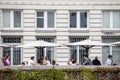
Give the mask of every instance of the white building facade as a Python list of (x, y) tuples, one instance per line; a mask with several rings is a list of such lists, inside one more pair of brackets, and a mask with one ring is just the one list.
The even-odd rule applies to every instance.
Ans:
[[(31, 56), (35, 56), (35, 57), (37, 61), (39, 57), (43, 56), (47, 56), (51, 62), (54, 58), (56, 60), (58, 64), (63, 65), (65, 65), (68, 60), (70, 57), (74, 57), (76, 61), (76, 62), (81, 63), (83, 62), (83, 56), (85, 53), (85, 49), (81, 47), (69, 47), (71, 48), (64, 46), (65, 47), (49, 48), (45, 48), (43, 53), (40, 51), (34, 48), (16, 48), (12, 46), (22, 44), (28, 43), (32, 41), (41, 40), (41, 39), (46, 41), (51, 42), (62, 44), (67, 44), (73, 42), (77, 42), (82, 40), (89, 39), (95, 41), (109, 43), (120, 41), (120, 0), (0, 0), (0, 43), (11, 45), (11, 47), (3, 47), (1, 50), (1, 57), (5, 55), (7, 53), (9, 53), (11, 57), (11, 65), (17, 65), (21, 63), (22, 61), (26, 61), (30, 59)], [(103, 46), (105, 47), (95, 47), (91, 48), (89, 52), (90, 56), (91, 59), (97, 56), (99, 57), (100, 61), (104, 64), (109, 54), (113, 55), (114, 63), (118, 64), (120, 60), (119, 58), (120, 56), (120, 47), (118, 46), (111, 47), (107, 46)]]

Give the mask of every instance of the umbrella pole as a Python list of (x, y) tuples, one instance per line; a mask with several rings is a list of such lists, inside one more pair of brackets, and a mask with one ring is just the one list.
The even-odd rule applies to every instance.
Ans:
[(86, 48), (86, 55), (90, 56), (89, 55), (89, 48)]
[(44, 52), (44, 48), (42, 48), (42, 55), (43, 57), (42, 64), (43, 66), (43, 62), (45, 57), (44, 54), (45, 56)]
[(43, 60), (40, 61), (40, 64), (43, 65), (44, 56), (44, 47), (40, 47), (38, 48), (40, 52), (40, 54), (39, 58), (43, 58)]

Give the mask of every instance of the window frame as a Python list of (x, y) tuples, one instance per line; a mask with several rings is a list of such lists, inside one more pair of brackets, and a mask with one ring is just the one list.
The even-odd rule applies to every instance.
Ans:
[[(55, 43), (56, 41), (56, 37), (54, 36), (36, 36), (36, 41), (42, 40), (45, 41), (49, 40), (49, 39), (53, 39), (54, 40), (50, 42)], [(56, 51), (56, 48), (54, 47), (49, 47), (45, 48), (44, 49), (44, 54), (43, 52), (45, 58), (47, 56), (47, 48), (50, 48), (53, 49), (53, 53), (51, 53), (51, 59), (50, 63), (52, 63), (52, 60), (56, 60), (56, 53), (55, 55)], [(38, 56), (37, 49), (35, 49), (36, 57), (35, 61), (36, 59), (36, 62), (38, 57), (37, 54)], [(46, 40), (44, 40), (44, 39), (45, 39)], [(48, 38), (48, 39), (47, 39), (47, 38)]]
[[(116, 27), (112, 24), (114, 24), (113, 21), (113, 17), (114, 11), (119, 11), (120, 13), (120, 10), (103, 10), (102, 13), (102, 30), (112, 30), (110, 31), (114, 30), (118, 30), (119, 29), (120, 31), (120, 28), (113, 28)], [(103, 23), (103, 12), (105, 11), (109, 11), (110, 17), (110, 23), (109, 26), (110, 24), (109, 28), (104, 28)]]
[[(56, 26), (56, 11), (55, 10), (49, 11), (51, 10), (36, 10), (35, 15), (35, 26), (36, 30), (55, 30)], [(38, 27), (37, 26), (37, 12), (43, 12), (44, 16), (44, 26), (40, 28)], [(47, 16), (48, 12), (53, 12), (54, 14), (54, 26), (52, 27), (48, 27), (48, 22), (47, 21), (48, 17)]]
[[(78, 11), (69, 11), (69, 16), (68, 14), (69, 18), (68, 21), (69, 19), (68, 24), (70, 30), (87, 30), (89, 27), (89, 11), (87, 10), (83, 11), (82, 10)], [(87, 14), (87, 26), (85, 28), (81, 28), (80, 23), (80, 13), (82, 12), (86, 12)], [(76, 12), (76, 22), (77, 20), (76, 24), (76, 28), (71, 28), (70, 25), (70, 13), (72, 12)]]
[[(9, 9), (11, 10), (7, 9), (4, 9), (0, 11), (1, 13), (1, 28), (4, 30), (21, 30), (23, 27), (23, 11), (21, 10), (13, 10)], [(10, 26), (8, 27), (3, 27), (3, 11), (9, 11), (10, 13)], [(21, 26), (17, 27), (14, 26), (14, 11), (20, 11), (21, 13)]]
[[(90, 36), (69, 36), (69, 42), (72, 43), (85, 40), (90, 38), (88, 37)], [(80, 56), (81, 55), (79, 51), (80, 50), (84, 50), (84, 51), (86, 50), (82, 47), (78, 46), (74, 46), (75, 49), (76, 47), (76, 62), (79, 63), (80, 63), (80, 59), (81, 61)], [(72, 47), (69, 47), (69, 51), (70, 55), (69, 53), (69, 58), (73, 56), (71, 56), (71, 51)], [(71, 39), (77, 39), (79, 40), (75, 40), (74, 42), (71, 42)], [(82, 54), (85, 55), (85, 52)], [(82, 55), (82, 57), (83, 57), (83, 56)]]
[[(103, 43), (113, 43), (113, 42), (116, 42), (119, 41), (120, 38), (119, 38), (120, 36), (103, 36), (101, 37), (102, 38), (102, 41)], [(104, 46), (102, 46), (102, 51), (101, 51), (101, 54), (102, 54), (101, 57), (102, 60), (101, 61), (103, 65), (106, 65), (106, 60), (107, 60), (108, 56), (106, 56), (106, 60), (104, 60), (105, 59), (105, 57), (102, 57), (105, 56), (104, 53), (103, 53), (104, 51), (103, 50), (104, 50)], [(107, 46), (109, 49), (108, 49), (109, 50), (109, 54), (108, 55), (112, 55), (114, 57), (114, 55), (115, 53), (113, 52), (114, 47), (119, 47), (119, 46)], [(109, 42), (104, 41), (104, 39), (109, 39), (110, 40), (110, 39), (114, 39), (112, 41)], [(119, 58), (118, 61), (120, 60)], [(106, 37), (108, 37), (106, 38)], [(116, 39), (116, 40), (115, 39)], [(118, 54), (119, 54), (119, 53)], [(104, 58), (104, 59), (103, 58)], [(114, 60), (114, 59), (113, 60)]]
[[(10, 62), (12, 66), (13, 64), (13, 55), (14, 47), (15, 45), (19, 45), (22, 44), (23, 40), (23, 37), (21, 36), (10, 36), (14, 38), (14, 37), (21, 38), (21, 43), (3, 43), (3, 38), (6, 37), (11, 37), (9, 36), (2, 36), (1, 39), (2, 39), (2, 43), (5, 44), (9, 45), (10, 47), (9, 46), (10, 50), (10, 55), (11, 61)], [(23, 48), (21, 48), (21, 53), (19, 54), (21, 54), (20, 58), (21, 56), (20, 60), (21, 58), (20, 64), (23, 59), (22, 55), (23, 57)], [(3, 53), (3, 49), (2, 47), (2, 51)], [(2, 52), (2, 56), (3, 58), (3, 54)]]

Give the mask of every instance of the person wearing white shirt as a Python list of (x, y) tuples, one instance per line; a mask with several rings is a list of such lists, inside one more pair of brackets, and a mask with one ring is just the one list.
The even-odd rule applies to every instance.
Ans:
[(48, 61), (48, 57), (45, 57), (43, 61), (43, 65), (50, 66), (51, 65), (49, 59)]
[(49, 60), (45, 61), (48, 63), (45, 65), (50, 66), (51, 65)]
[(36, 64), (36, 62), (34, 60), (34, 56), (33, 56), (30, 58), (32, 59), (28, 61), (28, 66), (35, 66)]
[(106, 59), (106, 64), (107, 66), (111, 66), (113, 64), (112, 55), (109, 55), (107, 61)]

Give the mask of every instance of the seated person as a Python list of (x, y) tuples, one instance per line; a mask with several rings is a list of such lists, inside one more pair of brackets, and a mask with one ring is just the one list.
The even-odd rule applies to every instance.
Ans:
[(83, 59), (84, 58), (83, 66), (84, 65), (92, 65), (91, 59), (88, 58), (88, 55), (84, 55)]
[(28, 62), (28, 66), (35, 66), (37, 64), (34, 60), (34, 56), (32, 56), (30, 60)]
[(23, 62), (22, 61), (21, 66), (25, 66), (25, 62)]
[(76, 65), (76, 64), (73, 58), (71, 57), (67, 63), (69, 65)]
[(45, 59), (43, 61), (43, 65), (51, 66), (49, 65), (51, 65), (50, 62), (46, 56)]
[(55, 63), (57, 62), (54, 60), (52, 60), (52, 65), (57, 65), (59, 65)]

